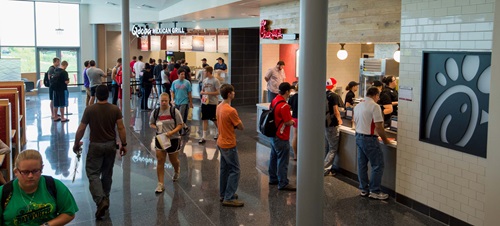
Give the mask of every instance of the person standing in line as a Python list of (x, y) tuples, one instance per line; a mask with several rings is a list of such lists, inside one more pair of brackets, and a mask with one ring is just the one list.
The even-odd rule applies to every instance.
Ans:
[[(11, 151), (10, 147), (8, 146), (0, 139), (0, 155), (6, 155), (10, 153)], [(2, 172), (0, 172), (0, 186), (5, 184), (6, 182), (5, 178), (3, 176)], [(1, 195), (1, 191), (0, 193)]]
[(345, 104), (346, 108), (349, 107), (351, 108), (355, 106), (354, 105), (355, 92), (357, 92), (359, 87), (359, 83), (355, 82), (356, 81), (351, 81), (346, 88), (346, 89), (348, 92), (346, 95), (345, 100)]
[(185, 59), (181, 59), (180, 62), (182, 70), (183, 68), (185, 72), (185, 79), (189, 81), (190, 83), (191, 81), (191, 70), (189, 66), (188, 65), (188, 64)]
[(135, 76), (137, 88), (139, 92), (138, 91), (138, 96), (141, 97), (142, 93), (143, 92), (141, 83), (142, 73), (145, 67), (145, 64), (141, 61), (143, 60), (143, 56), (141, 54), (138, 58), (138, 61), (135, 62), (134, 67)]
[(147, 111), (151, 110), (148, 106), (148, 100), (152, 90), (153, 86), (154, 77), (152, 72), (151, 67), (148, 63), (146, 63), (145, 68), (142, 72), (141, 82), (143, 90), (143, 92), (141, 100), (141, 108), (143, 111)]
[(171, 98), (170, 93), (171, 83), (172, 83), (169, 77), (170, 73), (168, 70), (168, 66), (167, 64), (163, 64), (163, 69), (161, 72), (162, 89), (169, 97), (169, 101)]
[(298, 81), (296, 81), (292, 83), (292, 90), (294, 90), (294, 92), (290, 94), (290, 99), (289, 97), (288, 104), (290, 105), (292, 112), (292, 120), (294, 120), (294, 126), (293, 124), (294, 130), (292, 142), (292, 147), (294, 154), (294, 161), (297, 161), (297, 150), (298, 130)]
[(276, 136), (271, 139), (271, 149), (269, 165), (269, 185), (278, 185), (278, 189), (281, 190), (295, 191), (296, 189), (295, 185), (290, 184), (287, 176), (288, 170), (290, 147), (289, 139), (290, 135), (290, 127), (295, 124), (290, 113), (290, 105), (285, 101), (289, 98), (291, 86), (288, 82), (284, 82), (279, 85), (279, 95), (274, 98), (271, 105), (275, 110), (274, 112), (275, 124), (277, 128)]
[[(359, 182), (360, 196), (365, 197), (369, 197), (374, 199), (385, 200), (389, 196), (381, 191), (381, 183), (384, 167), (384, 160), (379, 141), (378, 136), (380, 136), (384, 144), (390, 143), (386, 136), (383, 125), (383, 118), (381, 109), (377, 103), (380, 91), (375, 87), (370, 87), (367, 91), (364, 101), (358, 104), (354, 112), (355, 129), (356, 133), (355, 137), (356, 141), (358, 156), (358, 178)], [(369, 161), (371, 165), (371, 172), (370, 181), (368, 178), (368, 169), (367, 165)], [(377, 131), (378, 137), (375, 133)]]
[[(132, 59), (129, 64), (130, 68), (130, 78), (131, 82), (133, 81), (137, 81), (135, 79), (135, 75), (134, 66), (137, 60), (137, 57), (135, 56), (133, 56)], [(136, 85), (134, 83), (130, 83), (131, 87)], [(133, 91), (135, 95), (135, 87), (133, 90)]]
[(159, 95), (156, 85), (156, 80), (155, 69), (157, 65), (156, 62), (156, 60), (152, 58), (150, 58), (149, 62), (151, 70), (151, 74), (153, 75), (152, 88), (151, 94), (153, 94), (149, 97), (152, 99), (157, 98)]
[(65, 117), (65, 109), (68, 105), (68, 94), (67, 85), (69, 82), (69, 77), (66, 69), (68, 66), (68, 62), (62, 60), (61, 67), (56, 69), (55, 74), (52, 78), (54, 83), (53, 87), (54, 97), (54, 111), (57, 112), (58, 107), (61, 116), (60, 119), (61, 122), (67, 122), (70, 120)]
[(109, 92), (106, 85), (98, 85), (95, 89), (98, 102), (86, 108), (84, 112), (79, 126), (75, 135), (75, 139), (73, 149), (75, 153), (79, 151), (81, 145), (80, 142), (84, 135), (87, 125), (89, 126), (90, 132), (90, 142), (86, 160), (86, 174), (89, 180), (89, 186), (92, 197), (97, 206), (95, 217), (99, 219), (103, 217), (110, 204), (109, 196), (111, 190), (113, 170), (116, 152), (116, 130), (121, 140), (120, 151), (120, 155), (124, 156), (127, 152), (126, 130), (124, 125), (121, 110), (116, 106), (108, 103)]
[(191, 95), (192, 90), (191, 83), (185, 79), (185, 71), (181, 68), (177, 71), (179, 78), (173, 82), (171, 88), (171, 95), (173, 103), (177, 109), (181, 112), (182, 118), (183, 118), (184, 126), (181, 132), (181, 135), (189, 135), (189, 127), (187, 126), (187, 122), (188, 108), (193, 108), (192, 96)]
[[(169, 62), (168, 67), (168, 71), (170, 71), (170, 72), (174, 70), (174, 66), (176, 62), (175, 61), (174, 57), (172, 57)], [(173, 79), (172, 81), (174, 81)]]
[(90, 64), (88, 60), (84, 62), (84, 68), (85, 66), (83, 73), (84, 82), (84, 86), (86, 91), (86, 99), (85, 103), (86, 107), (89, 105), (90, 97), (90, 82), (87, 73), (87, 68), (88, 70), (90, 68)]
[(279, 61), (275, 67), (269, 69), (264, 78), (267, 83), (267, 87), (268, 93), (267, 92), (268, 101), (273, 101), (278, 94), (279, 90), (279, 86), (284, 82), (286, 78), (284, 68), (285, 64), (283, 61)]
[(51, 109), (52, 116), (51, 117), (54, 121), (58, 121), (62, 119), (57, 115), (57, 113), (54, 109), (53, 99), (54, 95), (54, 91), (52, 86), (52, 82), (50, 82), (50, 79), (54, 76), (55, 72), (55, 70), (59, 67), (60, 63), (60, 59), (56, 57), (57, 58), (53, 58), (53, 65), (50, 66), (47, 72), (50, 84), (49, 87), (50, 110)]
[(342, 120), (340, 114), (339, 108), (341, 101), (340, 96), (331, 90), (335, 90), (337, 81), (333, 78), (328, 78), (326, 84), (326, 103), (327, 108), (325, 114), (326, 114), (325, 129), (325, 149), (326, 155), (324, 161), (324, 176), (328, 176), (329, 174), (336, 175), (334, 164), (333, 164), (338, 152), (339, 146), (339, 134), (340, 136), (339, 126), (342, 125)]
[(225, 84), (220, 87), (220, 90), (223, 101), (217, 106), (216, 111), (217, 124), (220, 129), (220, 136), (217, 142), (217, 148), (221, 154), (220, 165), (220, 199), (223, 206), (238, 207), (244, 206), (243, 202), (237, 200), (238, 196), (236, 193), (238, 186), (240, 175), (240, 167), (237, 149), (236, 147), (237, 143), (235, 129), (242, 130), (245, 128), (235, 108), (231, 107), (231, 101), (234, 99), (235, 95), (234, 87), (229, 84)]
[(161, 94), (162, 92), (162, 78), (161, 73), (163, 70), (163, 64), (161, 59), (158, 59), (158, 64), (154, 67), (153, 72), (155, 78), (155, 82), (157, 86), (157, 94)]
[(180, 68), (180, 64), (176, 63), (174, 65), (173, 63), (173, 68), (172, 70), (168, 70), (170, 71), (169, 76), (170, 81), (173, 82), (179, 78), (178, 71)]
[(115, 66), (112, 70), (112, 95), (112, 104), (117, 105), (119, 93), (120, 87), (119, 89), (119, 84), (117, 76), (122, 74), (122, 58), (118, 58), (118, 59)]
[(92, 59), (89, 63), (91, 68), (87, 69), (87, 74), (89, 78), (90, 83), (90, 87), (91, 97), (89, 102), (89, 106), (94, 104), (95, 102), (96, 87), (102, 84), (102, 82), (101, 78), (103, 77), (107, 77), (107, 76), (101, 69), (96, 67), (96, 62)]
[(166, 160), (166, 155), (168, 154), (169, 159), (174, 169), (174, 175), (172, 179), (174, 182), (178, 180), (180, 175), (180, 162), (178, 156), (181, 145), (179, 133), (183, 124), (182, 117), (179, 111), (170, 105), (169, 95), (163, 92), (160, 96), (160, 107), (155, 109), (153, 113), (150, 116), (149, 123), (151, 128), (156, 129), (156, 135), (165, 134), (170, 141), (170, 147), (163, 149), (160, 143), (161, 141), (155, 137), (155, 144), (156, 156), (158, 161), (157, 166), (157, 170), (158, 184), (155, 193), (161, 193), (165, 190), (164, 185), (164, 174), (165, 172), (164, 167)]
[(203, 82), (203, 87), (200, 93), (202, 95), (201, 102), (201, 108), (202, 116), (201, 118), (203, 122), (203, 133), (202, 137), (199, 141), (199, 143), (205, 143), (206, 136), (208, 131), (209, 123), (208, 125), (208, 120), (212, 121), (216, 127), (216, 133), (213, 139), (218, 139), (217, 125), (216, 118), (216, 110), (218, 102), (218, 97), (220, 93), (219, 89), (220, 85), (219, 81), (213, 76), (213, 68), (208, 65), (205, 69), (206, 77)]

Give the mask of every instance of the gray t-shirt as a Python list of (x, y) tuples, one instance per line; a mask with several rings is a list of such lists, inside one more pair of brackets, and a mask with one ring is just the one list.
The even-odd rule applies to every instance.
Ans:
[(99, 85), (102, 84), (101, 77), (104, 77), (105, 75), (105, 74), (101, 69), (93, 67), (92, 67), (88, 69), (87, 70), (87, 75), (89, 79), (90, 83), (90, 87), (94, 87)]
[[(211, 78), (207, 77), (203, 80), (203, 86), (202, 91), (209, 92), (214, 92), (220, 89), (220, 84), (219, 80), (214, 77)], [(207, 104), (213, 105), (217, 105), (218, 103), (218, 96), (220, 95), (208, 95), (209, 99), (209, 103)]]
[[(157, 121), (155, 121), (154, 114), (156, 110), (156, 109), (152, 112), (149, 121), (150, 124), (155, 124), (156, 126), (158, 121), (162, 123), (162, 127), (157, 129), (157, 133), (165, 133), (174, 130), (177, 125), (182, 125), (183, 123), (182, 117), (180, 111), (174, 108), (176, 125), (175, 126), (174, 120), (170, 113), (170, 108), (169, 108), (165, 110), (157, 109), (160, 111), (158, 115)], [(179, 133), (177, 133), (170, 137), (170, 139), (178, 139), (179, 137)]]

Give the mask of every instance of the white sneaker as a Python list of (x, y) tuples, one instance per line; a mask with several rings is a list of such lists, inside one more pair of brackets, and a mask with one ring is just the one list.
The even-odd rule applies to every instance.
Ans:
[(218, 132), (216, 135), (215, 133), (214, 140), (216, 140), (218, 139), (218, 134), (219, 136)]
[(370, 192), (369, 197), (369, 198), (381, 200), (385, 200), (388, 199), (389, 196), (387, 196), (389, 195), (382, 192), (378, 193), (374, 193)]
[(162, 193), (165, 189), (162, 183), (158, 183), (158, 184), (156, 188), (155, 193)]
[(197, 142), (200, 144), (201, 144), (205, 143), (205, 139), (203, 138), (202, 138)]
[(174, 182), (178, 180), (179, 179), (180, 173), (176, 172), (175, 171), (173, 178), (172, 179)]

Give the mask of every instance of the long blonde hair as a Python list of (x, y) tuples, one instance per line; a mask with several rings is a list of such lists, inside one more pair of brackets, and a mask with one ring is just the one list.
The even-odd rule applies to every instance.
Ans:
[(42, 166), (43, 164), (43, 160), (41, 155), (37, 150), (29, 149), (30, 150), (21, 151), (23, 152), (19, 153), (15, 161), (15, 169), (18, 169), (20, 162), (24, 160), (39, 160)]

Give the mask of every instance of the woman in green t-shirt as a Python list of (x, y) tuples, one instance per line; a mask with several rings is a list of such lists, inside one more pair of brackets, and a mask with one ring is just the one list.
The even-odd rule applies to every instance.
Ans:
[(4, 203), (0, 203), (1, 225), (65, 225), (73, 220), (78, 209), (74, 198), (68, 188), (60, 181), (47, 176), (42, 176), (43, 163), (42, 158), (39, 152), (35, 150), (27, 150), (20, 153), (16, 158), (14, 171), (17, 178), (10, 182), (0, 188), (0, 196), (7, 196), (0, 199)]

